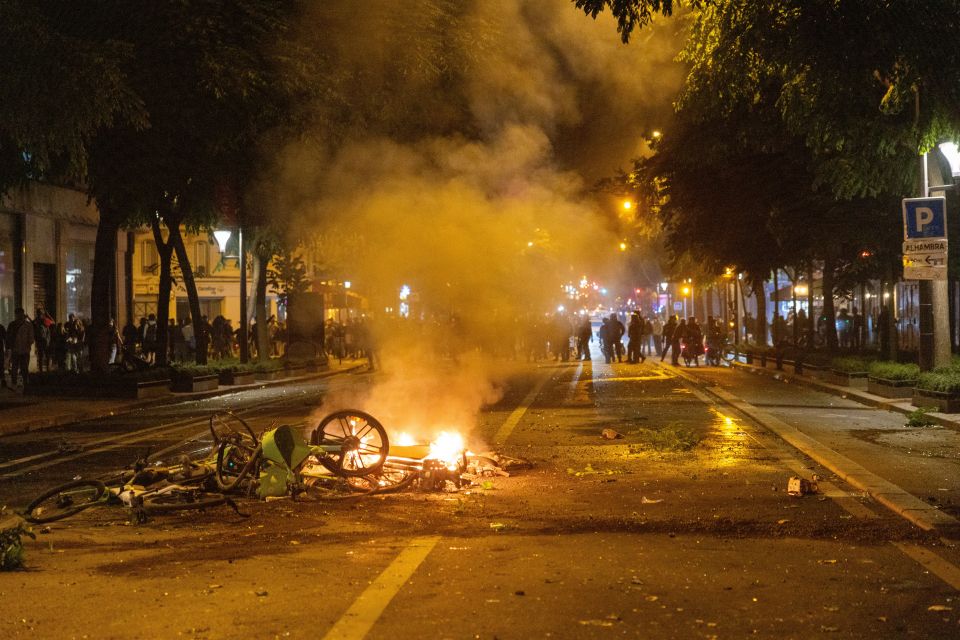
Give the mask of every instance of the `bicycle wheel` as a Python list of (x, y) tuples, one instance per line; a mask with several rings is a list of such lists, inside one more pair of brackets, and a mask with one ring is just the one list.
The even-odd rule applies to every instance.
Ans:
[(106, 487), (102, 482), (95, 480), (77, 480), (53, 488), (43, 493), (28, 504), (24, 511), (24, 517), (29, 523), (42, 524), (56, 521), (76, 514), (97, 503), (105, 495)]
[(209, 426), (214, 445), (217, 446), (225, 440), (237, 443), (244, 443), (252, 449), (259, 443), (258, 438), (248, 423), (231, 411), (224, 410), (214, 413), (209, 420)]
[(729, 363), (733, 362), (736, 358), (736, 350), (732, 347), (727, 346), (722, 349), (721, 354), (722, 359), (726, 362)]
[(144, 497), (142, 505), (144, 512), (151, 514), (168, 513), (192, 510), (203, 510), (227, 504), (227, 498), (220, 494), (210, 494), (188, 489), (178, 489), (161, 493), (157, 493)]
[(313, 498), (323, 500), (337, 500), (358, 498), (373, 493), (376, 489), (376, 482), (372, 476), (327, 476), (308, 478), (303, 485), (307, 494)]
[(378, 472), (382, 467), (388, 454), (389, 442), (385, 429), (378, 421), (367, 413), (355, 410), (343, 410), (327, 415), (313, 432), (312, 443), (319, 445), (339, 445), (341, 450), (329, 453), (321, 459), (321, 463), (334, 473), (341, 476), (364, 476)]
[(376, 480), (377, 486), (373, 493), (393, 493), (405, 490), (417, 479), (419, 472), (413, 469), (397, 468), (391, 467), (388, 461), (381, 470), (380, 474), (371, 477)]
[(214, 475), (218, 488), (222, 491), (230, 491), (239, 486), (241, 482), (259, 466), (262, 451), (259, 445), (251, 450), (244, 445), (223, 441), (218, 445), (215, 471)]

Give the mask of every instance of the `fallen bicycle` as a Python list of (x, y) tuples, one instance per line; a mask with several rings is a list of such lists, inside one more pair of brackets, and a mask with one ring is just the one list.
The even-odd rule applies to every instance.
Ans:
[(309, 444), (298, 429), (287, 424), (272, 428), (259, 435), (240, 417), (229, 411), (217, 412), (210, 417), (210, 429), (216, 451), (215, 477), (219, 488), (226, 492), (244, 492), (264, 499), (305, 494), (321, 498), (336, 498), (397, 492), (414, 486), (424, 491), (438, 491), (450, 488), (459, 489), (486, 477), (510, 475), (506, 468), (529, 468), (529, 462), (492, 453), (477, 456), (467, 451), (461, 438), (454, 434), (443, 433), (432, 443), (419, 443), (401, 434), (400, 444), (391, 445), (386, 430), (378, 420), (366, 412), (347, 408), (325, 416), (311, 433)]
[(186, 459), (175, 465), (167, 466), (147, 462), (148, 454), (135, 461), (130, 469), (99, 479), (79, 479), (52, 488), (33, 499), (23, 511), (23, 516), (28, 522), (39, 524), (54, 522), (77, 514), (93, 506), (106, 505), (121, 505), (131, 509), (133, 521), (139, 524), (147, 521), (149, 517), (156, 514), (208, 509), (226, 505), (242, 516), (232, 499), (214, 490), (212, 461), (196, 462)]

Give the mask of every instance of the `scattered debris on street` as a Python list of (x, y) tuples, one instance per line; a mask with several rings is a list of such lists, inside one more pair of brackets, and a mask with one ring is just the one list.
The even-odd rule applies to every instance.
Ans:
[(819, 493), (818, 482), (820, 478), (815, 473), (810, 480), (796, 476), (790, 477), (788, 481), (787, 493), (791, 496), (800, 497), (810, 494), (815, 494)]
[[(25, 558), (22, 537), (27, 536), (36, 540), (36, 535), (32, 531), (23, 521), (18, 519), (16, 525), (1, 525), (0, 532), (0, 571), (12, 571), (24, 568)], [(4, 514), (0, 512), (0, 518)]]

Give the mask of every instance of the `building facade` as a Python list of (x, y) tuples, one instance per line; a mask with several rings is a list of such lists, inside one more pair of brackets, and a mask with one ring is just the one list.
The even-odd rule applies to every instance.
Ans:
[[(7, 323), (12, 321), (15, 307), (23, 307), (31, 317), (39, 306), (60, 322), (70, 313), (89, 319), (95, 241), (99, 214), (84, 192), (69, 188), (39, 183), (31, 183), (10, 190), (0, 198), (0, 322)], [(125, 282), (124, 262), (118, 253), (116, 282)], [(120, 306), (115, 290), (111, 296), (111, 304), (115, 314), (119, 316)]]

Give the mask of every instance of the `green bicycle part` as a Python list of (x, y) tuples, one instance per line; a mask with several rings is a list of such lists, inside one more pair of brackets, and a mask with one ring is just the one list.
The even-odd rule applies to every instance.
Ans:
[(264, 434), (261, 444), (264, 458), (274, 463), (285, 465), (288, 470), (292, 471), (298, 468), (312, 453), (311, 448), (291, 425), (282, 425)]

